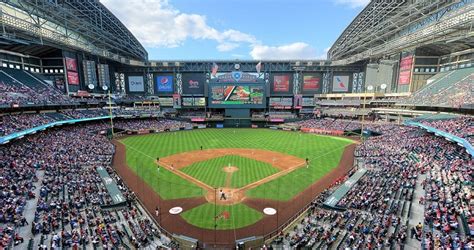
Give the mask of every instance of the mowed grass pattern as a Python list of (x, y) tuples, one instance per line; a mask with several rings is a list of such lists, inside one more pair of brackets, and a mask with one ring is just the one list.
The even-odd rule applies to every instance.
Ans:
[(199, 187), (163, 169), (158, 173), (154, 161), (158, 156), (162, 157), (188, 151), (199, 150), (200, 146), (206, 148), (252, 148), (269, 150), (293, 155), (304, 159), (309, 157), (310, 163), (309, 168), (302, 168), (280, 177), (273, 181), (259, 186), (247, 192), (248, 196), (260, 198), (283, 200), (289, 200), (317, 180), (322, 177), (337, 166), (344, 150), (352, 141), (341, 138), (267, 129), (203, 129), (198, 130), (162, 133), (130, 137), (120, 140), (127, 146), (127, 162), (130, 167), (160, 194), (164, 199), (171, 199), (200, 196), (204, 193)]
[[(130, 168), (148, 184), (152, 187), (152, 189), (160, 195), (164, 199), (173, 199), (182, 198), (199, 197), (205, 195), (204, 190), (194, 184), (189, 182), (186, 180), (162, 167), (158, 170), (156, 163), (152, 160), (136, 151), (127, 148), (127, 163)], [(139, 188), (143, 186), (139, 185)]]
[(279, 170), (267, 163), (235, 155), (229, 155), (195, 163), (180, 170), (189, 175), (213, 187), (226, 187), (226, 182), (225, 184), (227, 174), (224, 170), (229, 164), (240, 169), (232, 174), (230, 188), (238, 188), (242, 187), (276, 173)]
[(214, 229), (215, 215), (219, 215), (224, 212), (228, 212), (229, 218), (227, 219), (221, 218), (217, 220), (217, 229), (220, 230), (232, 229), (236, 229), (251, 225), (263, 218), (263, 214), (260, 212), (243, 204), (239, 204), (228, 206), (219, 205), (215, 206), (214, 204), (207, 203), (187, 211), (186, 211), (180, 215), (189, 223), (196, 226), (207, 229)]

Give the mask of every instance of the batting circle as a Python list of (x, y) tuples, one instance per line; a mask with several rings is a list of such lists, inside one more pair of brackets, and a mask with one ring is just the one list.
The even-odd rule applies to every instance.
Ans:
[(169, 212), (169, 213), (174, 215), (179, 214), (183, 211), (183, 208), (181, 207), (174, 207), (170, 209)]
[(275, 215), (277, 212), (277, 210), (273, 208), (268, 207), (263, 209), (263, 213), (267, 215)]

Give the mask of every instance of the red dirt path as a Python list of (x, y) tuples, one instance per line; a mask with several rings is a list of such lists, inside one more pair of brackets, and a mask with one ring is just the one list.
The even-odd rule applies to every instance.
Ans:
[[(156, 192), (136, 175), (127, 165), (126, 160), (126, 150), (123, 144), (114, 140), (113, 142), (116, 147), (116, 152), (113, 159), (113, 166), (124, 181), (137, 195), (151, 215), (155, 216), (153, 211), (159, 206), (161, 212), (159, 217), (154, 217), (166, 231), (179, 235), (183, 235), (198, 239), (201, 243), (204, 242), (209, 246), (231, 247), (235, 246), (235, 240), (251, 236), (261, 236), (272, 232), (281, 225), (286, 222), (306, 205), (312, 201), (316, 195), (323, 191), (334, 183), (334, 181), (345, 175), (352, 167), (354, 158), (353, 154), (356, 144), (352, 144), (346, 147), (341, 159), (338, 167), (334, 169), (326, 175), (289, 201), (278, 201), (262, 199), (247, 198), (243, 203), (259, 211), (266, 207), (272, 207), (278, 210), (277, 215), (269, 216), (265, 215), (263, 219), (252, 225), (242, 228), (234, 230), (220, 230), (216, 231), (212, 230), (199, 228), (188, 223), (179, 215), (170, 215), (168, 212), (170, 208), (177, 206), (183, 207), (185, 211), (208, 202), (205, 197), (179, 199), (171, 200), (162, 200)], [(268, 192), (275, 192), (274, 189)]]
[(272, 166), (281, 170), (285, 170), (304, 164), (306, 160), (294, 156), (277, 152), (267, 150), (238, 148), (223, 148), (221, 149), (211, 149), (191, 151), (175, 154), (161, 158), (159, 164), (170, 165), (177, 169), (181, 169), (194, 163), (208, 160), (228, 155), (235, 155), (271, 164)]

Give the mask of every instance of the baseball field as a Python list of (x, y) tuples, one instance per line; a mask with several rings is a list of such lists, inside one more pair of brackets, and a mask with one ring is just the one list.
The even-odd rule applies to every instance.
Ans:
[[(271, 215), (266, 215), (253, 204), (261, 200), (280, 202), (288, 202), (338, 166), (344, 151), (353, 141), (343, 138), (268, 129), (204, 129), (162, 133), (127, 137), (119, 141), (126, 149), (126, 165), (138, 177), (136, 181), (144, 182), (154, 193), (150, 197), (156, 195), (164, 203), (184, 209), (178, 216), (192, 226), (204, 229), (233, 230), (250, 226)], [(160, 210), (161, 216), (170, 216), (167, 211)]]

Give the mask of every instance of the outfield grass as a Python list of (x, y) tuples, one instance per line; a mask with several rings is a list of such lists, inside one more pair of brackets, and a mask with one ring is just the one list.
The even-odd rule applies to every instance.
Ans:
[(207, 229), (214, 229), (215, 218), (215, 214), (219, 215), (226, 211), (229, 215), (228, 219), (221, 218), (217, 220), (217, 230), (234, 229), (240, 228), (251, 225), (263, 218), (263, 214), (260, 212), (243, 204), (239, 204), (228, 206), (216, 205), (208, 203), (186, 211), (180, 215), (189, 223), (196, 226)]
[[(204, 195), (201, 188), (161, 168), (159, 176), (154, 161), (158, 156), (163, 157), (175, 154), (199, 149), (201, 145), (205, 148), (252, 148), (269, 150), (293, 155), (304, 159), (309, 157), (310, 163), (309, 168), (301, 168), (277, 179), (248, 191), (247, 195), (251, 197), (283, 200), (287, 201), (336, 167), (346, 146), (352, 143), (350, 140), (334, 137), (266, 129), (204, 129), (198, 130), (163, 133), (130, 137), (120, 140), (127, 146), (127, 162), (130, 167), (159, 193), (164, 199), (171, 199), (200, 196)], [(232, 185), (244, 185), (238, 183)]]
[(179, 170), (213, 187), (226, 187), (225, 183), (227, 174), (222, 169), (226, 167), (230, 164), (230, 165), (238, 168), (239, 170), (233, 173), (232, 172), (231, 182), (229, 187), (234, 188), (239, 188), (269, 176), (278, 172), (279, 170), (267, 163), (235, 155), (229, 155), (195, 163)]

